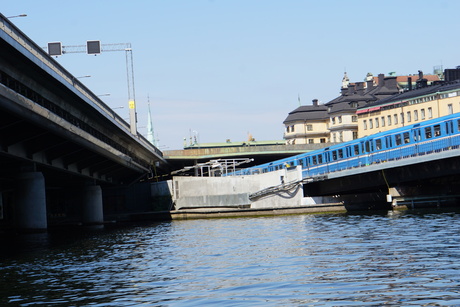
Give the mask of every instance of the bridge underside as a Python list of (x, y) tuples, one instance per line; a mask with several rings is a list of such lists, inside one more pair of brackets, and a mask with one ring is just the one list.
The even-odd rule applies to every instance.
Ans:
[(75, 139), (67, 138), (58, 132), (65, 133), (56, 127), (44, 127), (38, 124), (20, 117), (9, 111), (3, 109), (0, 113), (0, 120), (2, 124), (0, 128), (0, 173), (3, 178), (11, 178), (20, 171), (29, 171), (33, 169), (45, 172), (51, 175), (64, 173), (108, 183), (127, 183), (139, 177), (140, 173), (130, 169), (79, 144)]
[(369, 172), (343, 177), (311, 182), (304, 185), (304, 194), (310, 196), (328, 196), (335, 195), (349, 205), (369, 202), (368, 206), (373, 202), (378, 206), (391, 206), (386, 197), (390, 190), (397, 190), (398, 195), (405, 198), (419, 199), (432, 197), (449, 196), (453, 199), (460, 198), (460, 157), (454, 157), (445, 159), (398, 167)]

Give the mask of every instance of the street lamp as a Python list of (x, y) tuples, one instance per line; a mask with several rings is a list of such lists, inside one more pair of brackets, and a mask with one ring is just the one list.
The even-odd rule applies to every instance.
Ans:
[(110, 93), (106, 93), (106, 94), (97, 95), (97, 97), (106, 96), (110, 96)]
[(77, 79), (84, 78), (88, 78), (92, 76), (90, 75), (86, 75), (82, 76), (76, 77)]

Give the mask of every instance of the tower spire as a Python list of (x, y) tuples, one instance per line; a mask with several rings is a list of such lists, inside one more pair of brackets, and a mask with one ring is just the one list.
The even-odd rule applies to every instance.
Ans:
[(149, 97), (148, 95), (148, 110), (147, 135), (147, 140), (155, 146), (156, 146), (156, 143), (154, 138), (154, 134), (152, 120), (150, 108), (150, 104)]

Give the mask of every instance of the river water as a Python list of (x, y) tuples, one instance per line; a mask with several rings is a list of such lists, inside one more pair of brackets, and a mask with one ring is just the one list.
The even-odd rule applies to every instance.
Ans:
[(391, 211), (369, 214), (330, 214), (177, 221), (133, 225), (121, 227), (87, 228), (76, 230), (52, 230), (43, 234), (13, 235), (3, 236), (1, 240), (0, 265), (0, 305), (25, 306), (303, 306), (460, 306), (460, 213), (453, 211)]

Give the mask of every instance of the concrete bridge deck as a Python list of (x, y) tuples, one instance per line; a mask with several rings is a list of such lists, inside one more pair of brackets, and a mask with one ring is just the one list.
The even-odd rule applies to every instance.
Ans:
[[(72, 216), (87, 223), (101, 222), (103, 218), (103, 208), (122, 206), (127, 210), (136, 206), (136, 200), (129, 202), (126, 195), (106, 195), (106, 189), (116, 187), (117, 192), (168, 167), (162, 153), (129, 125), (87, 88), (14, 25), (4, 16), (0, 14), (0, 224), (29, 229), (45, 229), (50, 216)], [(112, 206), (102, 199), (112, 199)]]

